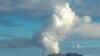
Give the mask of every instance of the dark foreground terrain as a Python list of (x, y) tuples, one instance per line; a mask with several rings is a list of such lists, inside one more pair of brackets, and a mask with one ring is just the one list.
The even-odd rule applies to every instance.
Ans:
[(61, 53), (57, 54), (52, 54), (47, 56), (83, 56), (83, 55), (76, 53), (70, 53), (64, 54)]

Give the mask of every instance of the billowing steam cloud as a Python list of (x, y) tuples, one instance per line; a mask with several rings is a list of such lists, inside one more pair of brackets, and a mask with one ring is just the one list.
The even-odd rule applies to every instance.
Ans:
[[(73, 12), (71, 8), (70, 8), (68, 3), (63, 3), (59, 4), (52, 4), (54, 5), (53, 9), (53, 13), (50, 19), (49, 17), (44, 24), (44, 26), (39, 30), (35, 33), (32, 39), (16, 39), (12, 41), (6, 41), (4, 42), (5, 41), (1, 41), (0, 45), (1, 43), (1, 47), (3, 42), (4, 44), (6, 45), (3, 46), (3, 47), (5, 46), (12, 47), (16, 47), (21, 46), (19, 47), (28, 46), (33, 46), (33, 43), (35, 47), (36, 46), (40, 47), (45, 51), (45, 55), (49, 54), (58, 53), (59, 53), (60, 49), (59, 48), (59, 42), (62, 41), (66, 36), (67, 38), (67, 34), (77, 34), (77, 33), (81, 35), (89, 35), (90, 33), (90, 37), (92, 32), (92, 35), (98, 31), (98, 34), (96, 35), (97, 37), (100, 36), (99, 31), (100, 33), (100, 24), (91, 24), (91, 17), (87, 16), (80, 17), (76, 15), (75, 16), (75, 12)], [(94, 30), (96, 25), (99, 26), (95, 29), (97, 29), (96, 31)], [(7, 44), (6, 44), (5, 43), (5, 42), (9, 43)], [(86, 33), (88, 32), (89, 34)], [(94, 31), (91, 31), (92, 30)]]
[[(84, 28), (84, 26), (91, 26), (91, 20), (92, 22), (91, 17), (87, 16), (79, 17), (79, 16), (74, 13), (76, 12), (73, 12), (71, 8), (70, 8), (68, 3), (62, 3), (64, 4), (56, 5), (54, 7), (54, 12), (53, 10), (54, 14), (53, 12), (52, 17), (47, 20), (42, 29), (37, 32), (34, 36), (34, 38), (35, 36), (34, 41), (38, 41), (36, 42), (38, 46), (42, 47), (42, 48), (45, 52), (46, 56), (48, 54), (59, 53), (60, 49), (59, 48), (59, 42), (61, 41), (66, 37), (71, 34), (75, 34), (84, 33), (82, 32), (77, 32), (81, 30), (78, 29), (82, 29), (80, 27)], [(87, 29), (86, 32), (88, 32)], [(74, 33), (71, 33), (72, 32)]]
[(48, 20), (44, 25), (42, 29), (37, 32), (34, 37), (36, 37), (35, 42), (37, 39), (38, 44), (40, 44), (43, 49), (46, 53), (47, 54), (59, 53), (59, 41), (63, 40), (63, 39), (73, 26), (74, 26), (75, 22), (75, 17), (76, 19), (75, 13), (70, 9), (72, 8), (70, 8), (68, 3), (60, 5), (58, 5), (54, 6), (54, 13), (53, 13), (51, 18), (49, 19)]

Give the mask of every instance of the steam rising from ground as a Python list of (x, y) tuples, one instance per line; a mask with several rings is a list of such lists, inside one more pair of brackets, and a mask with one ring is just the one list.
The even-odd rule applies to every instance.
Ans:
[[(62, 42), (64, 38), (67, 37), (68, 37), (68, 35), (79, 33), (77, 32), (81, 30), (79, 30), (82, 25), (83, 25), (83, 29), (84, 27), (84, 26), (92, 24), (91, 23), (91, 17), (87, 16), (80, 17), (77, 15), (75, 15), (75, 11), (74, 13), (70, 7), (69, 8), (69, 3), (62, 3), (64, 4), (59, 4), (54, 6), (53, 13), (51, 17), (52, 18), (50, 18), (46, 21), (44, 25), (41, 29), (42, 30), (40, 30), (33, 36), (36, 37), (32, 40), (36, 41), (37, 44), (35, 45), (41, 46), (39, 47), (43, 47), (42, 48), (45, 52), (44, 51), (45, 55), (56, 53), (59, 53), (60, 49), (59, 48), (59, 43), (61, 40)], [(81, 31), (80, 33), (82, 33)]]
[(59, 50), (59, 43), (62, 39), (63, 41), (63, 37), (64, 39), (66, 35), (74, 25), (75, 23), (75, 17), (76, 17), (74, 12), (73, 12), (69, 6), (68, 2), (67, 4), (59, 5), (54, 6), (54, 13), (53, 13), (51, 18), (49, 19), (48, 20), (45, 24), (43, 28), (39, 31), (36, 33), (34, 37), (36, 37), (35, 42), (37, 39), (38, 44), (40, 44), (43, 49), (44, 51), (45, 49), (46, 54), (60, 53), (59, 52), (60, 48)]
[[(92, 22), (91, 17), (87, 16), (80, 17), (76, 15), (75, 14), (69, 6), (69, 5), (70, 4), (66, 3), (61, 4), (63, 3), (59, 4), (53, 4), (54, 6), (53, 10), (53, 14), (52, 14), (51, 18), (48, 18), (45, 23), (43, 27), (38, 31), (34, 34), (33, 39), (17, 39), (9, 41), (1, 41), (1, 43), (0, 43), (1, 47), (3, 47), (7, 46), (5, 47), (16, 47), (21, 46), (19, 47), (28, 46), (37, 46), (41, 48), (45, 51), (45, 53), (44, 51), (45, 55), (56, 53), (59, 53), (60, 49), (59, 48), (59, 43), (61, 40), (62, 42), (64, 38), (69, 36), (67, 35), (70, 34), (74, 34), (86, 36), (86, 38), (90, 36), (91, 37), (100, 37), (100, 25), (99, 23), (93, 24), (92, 25), (91, 20)], [(5, 42), (8, 44), (4, 44), (5, 45), (3, 46), (2, 46), (3, 44), (2, 43), (5, 43)], [(77, 47), (80, 47), (78, 44)]]

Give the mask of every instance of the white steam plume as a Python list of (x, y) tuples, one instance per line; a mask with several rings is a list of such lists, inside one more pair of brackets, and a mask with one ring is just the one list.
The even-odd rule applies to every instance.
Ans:
[(69, 6), (68, 2), (67, 4), (58, 5), (54, 6), (54, 13), (53, 13), (51, 18), (49, 19), (48, 20), (44, 25), (42, 29), (35, 34), (34, 37), (37, 37), (33, 40), (36, 41), (37, 41), (38, 45), (42, 47), (46, 54), (60, 53), (59, 52), (60, 48), (59, 50), (59, 41), (63, 40), (64, 36), (66, 36), (67, 32), (69, 32), (72, 27), (73, 27), (75, 20), (76, 17), (74, 12), (73, 12)]
[[(33, 37), (35, 38), (31, 39), (25, 39), (21, 38), (17, 39), (7, 40), (0, 41), (0, 47), (25, 47), (34, 46), (32, 45), (36, 46), (34, 45), (35, 43), (37, 47), (38, 46), (42, 48), (45, 52), (47, 54), (59, 53), (59, 42), (64, 39), (64, 38), (68, 36), (67, 34), (71, 34), (71, 35), (73, 34), (74, 36), (74, 34), (83, 36), (87, 38), (88, 37), (100, 37), (100, 25), (99, 23), (93, 24), (91, 24), (91, 17), (87, 16), (85, 16), (81, 17), (81, 20), (79, 16), (75, 15), (75, 14), (71, 9), (71, 7), (70, 9), (68, 2), (67, 4), (63, 3), (66, 1), (62, 2), (62, 0), (53, 0), (50, 2), (52, 0), (50, 0), (46, 0), (47, 2), (49, 1), (50, 6), (47, 6), (47, 8), (51, 6), (51, 7), (54, 5), (53, 13), (50, 19), (49, 17), (48, 19), (45, 23), (43, 27), (38, 32), (37, 31)], [(12, 37), (14, 36), (6, 35), (0, 35), (3, 36), (7, 36)], [(40, 11), (41, 10), (40, 8), (44, 6), (43, 5), (41, 6), (39, 6)], [(77, 28), (73, 28), (74, 25)], [(78, 44), (77, 47), (80, 47)], [(45, 2), (43, 0), (43, 3), (42, 4)], [(51, 9), (50, 12), (51, 14)], [(24, 4), (26, 4), (25, 2)], [(35, 7), (34, 5), (33, 7)], [(47, 4), (46, 2), (45, 3)], [(44, 8), (43, 9), (44, 11)], [(52, 4), (53, 1), (54, 3), (53, 2)]]
[[(97, 23), (95, 24), (91, 24), (91, 17), (87, 16), (85, 16), (81, 17), (81, 20), (79, 16), (75, 15), (75, 13), (70, 9), (72, 8), (70, 8), (68, 3), (64, 4), (66, 3), (60, 2), (63, 0), (55, 0), (55, 1), (53, 0), (54, 4), (53, 2), (52, 5), (55, 5), (53, 11), (53, 13), (50, 19), (49, 17), (48, 19), (45, 23), (43, 27), (37, 32), (35, 34), (33, 37), (33, 39), (23, 39), (19, 38), (19, 39), (7, 40), (0, 41), (0, 47), (27, 47), (32, 46), (36, 44), (36, 46), (40, 47), (44, 50), (46, 55), (55, 53), (59, 53), (59, 42), (63, 40), (66, 37), (68, 37), (67, 33), (68, 34), (72, 35), (76, 34), (77, 36), (77, 34), (83, 36), (81, 35), (88, 37), (100, 37), (100, 26), (99, 22), (97, 25)], [(9, 35), (4, 35), (5, 36), (7, 36), (14, 37)], [(80, 46), (81, 45), (77, 45), (78, 49)], [(73, 28), (74, 25), (77, 28)], [(56, 1), (60, 1), (58, 2), (55, 4)], [(2, 34), (1, 36), (3, 36)], [(51, 11), (50, 12), (51, 14)]]

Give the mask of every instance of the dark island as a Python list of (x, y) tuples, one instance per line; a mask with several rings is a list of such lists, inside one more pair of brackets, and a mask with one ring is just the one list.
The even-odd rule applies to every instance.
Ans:
[(57, 54), (52, 54), (47, 56), (83, 56), (83, 55), (76, 53), (70, 53), (64, 54), (61, 53)]

